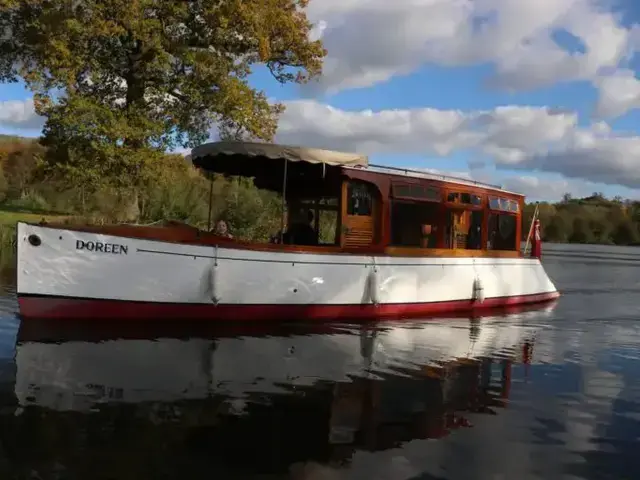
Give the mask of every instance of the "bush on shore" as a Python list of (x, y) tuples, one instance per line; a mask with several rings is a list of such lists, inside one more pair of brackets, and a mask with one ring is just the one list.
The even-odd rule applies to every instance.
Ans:
[(22, 147), (14, 140), (4, 144), (0, 142), (0, 213), (12, 212), (10, 217), (0, 221), (2, 228), (0, 240), (3, 250), (11, 248), (15, 221), (20, 220), (20, 211), (46, 216), (52, 220), (62, 218), (67, 222), (71, 221), (94, 224), (104, 224), (120, 222), (151, 224), (170, 220), (183, 222), (206, 229), (209, 219), (209, 199), (212, 199), (211, 220), (225, 219), (236, 237), (249, 240), (264, 240), (280, 229), (281, 198), (278, 194), (257, 189), (251, 180), (242, 178), (206, 177), (181, 155), (167, 155), (148, 165), (144, 176), (145, 180), (135, 191), (121, 191), (105, 182), (103, 186), (91, 190), (71, 185), (63, 178), (47, 177), (38, 158), (44, 153), (42, 147), (30, 140), (22, 141)]

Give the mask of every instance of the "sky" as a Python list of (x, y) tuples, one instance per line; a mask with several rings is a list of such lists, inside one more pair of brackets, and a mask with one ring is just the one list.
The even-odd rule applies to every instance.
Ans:
[[(314, 25), (312, 37), (321, 38), (328, 52), (322, 77), (306, 85), (279, 85), (263, 67), (256, 68), (250, 80), (255, 87), (265, 91), (271, 100), (287, 105), (279, 125), (276, 142), (369, 154), (371, 163), (422, 169), (494, 183), (525, 194), (532, 200), (559, 200), (565, 192), (582, 197), (596, 192), (640, 200), (640, 0), (311, 0), (306, 13)], [(38, 136), (43, 121), (34, 114), (31, 94), (20, 84), (0, 85), (0, 133)]]

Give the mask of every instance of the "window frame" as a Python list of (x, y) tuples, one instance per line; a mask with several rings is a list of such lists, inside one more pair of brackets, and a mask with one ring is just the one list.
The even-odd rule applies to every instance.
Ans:
[[(487, 204), (489, 212), (496, 212), (500, 214), (503, 214), (515, 216), (520, 216), (522, 212), (519, 201), (508, 197), (499, 196), (495, 195), (487, 195)], [(516, 211), (508, 208), (497, 208), (492, 205), (492, 200), (498, 200), (502, 202), (507, 202), (511, 205), (515, 205)]]
[[(377, 191), (376, 185), (363, 180), (355, 179), (348, 179), (347, 181), (345, 197), (346, 204), (344, 207), (344, 212), (346, 216), (373, 217), (375, 216), (375, 207)], [(362, 186), (368, 191), (370, 204), (369, 209), (369, 214), (349, 213), (350, 200), (351, 200), (350, 190), (352, 186)]]
[[(442, 203), (448, 208), (476, 211), (477, 210), (484, 210), (487, 202), (487, 195), (484, 193), (478, 193), (472, 189), (454, 188), (443, 189), (444, 194)], [(479, 199), (479, 203), (476, 204), (472, 203), (464, 203), (460, 201), (454, 202), (449, 200), (450, 194), (457, 194), (459, 199), (464, 194), (468, 194), (472, 197), (474, 196)]]
[[(442, 199), (443, 187), (424, 182), (413, 182), (392, 180), (390, 187), (390, 193), (389, 197), (391, 201), (427, 203), (442, 203)], [(398, 195), (396, 190), (399, 186), (401, 188), (403, 187), (413, 189), (422, 189), (425, 191), (430, 191), (434, 192), (433, 197), (429, 197), (409, 195)]]

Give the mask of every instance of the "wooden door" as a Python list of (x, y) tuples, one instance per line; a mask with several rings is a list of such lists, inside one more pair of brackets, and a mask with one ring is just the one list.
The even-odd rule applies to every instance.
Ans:
[(341, 217), (342, 215), (341, 232), (341, 246), (347, 248), (365, 247), (373, 244), (375, 239), (376, 223), (377, 212), (379, 208), (373, 186), (365, 182), (351, 181), (346, 181), (343, 183)]
[(449, 211), (449, 226), (447, 244), (447, 248), (458, 249), (466, 249), (467, 238), (469, 227), (469, 212), (462, 210), (453, 209)]

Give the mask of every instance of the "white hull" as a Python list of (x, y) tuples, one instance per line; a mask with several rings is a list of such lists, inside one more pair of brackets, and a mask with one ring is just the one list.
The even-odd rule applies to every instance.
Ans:
[(349, 376), (366, 377), (387, 371), (393, 367), (420, 368), (454, 360), (518, 356), (518, 347), (525, 341), (534, 337), (537, 330), (530, 322), (552, 312), (550, 308), (518, 314), (507, 318), (489, 318), (477, 321), (448, 318), (446, 323), (395, 324), (374, 330), (362, 328), (330, 334), (299, 334), (287, 336), (238, 336), (227, 338), (197, 338), (186, 340), (171, 338), (103, 341), (99, 343), (72, 341), (58, 343), (20, 342), (16, 354), (17, 374), (15, 392), (20, 405), (36, 404), (59, 410), (87, 410), (102, 401), (134, 403), (149, 401), (171, 402), (181, 399), (200, 399), (216, 393), (240, 399), (251, 393), (272, 393), (282, 391), (282, 385), (312, 385), (318, 381), (349, 382)]
[[(431, 313), (420, 306), (435, 305), (434, 310), (451, 311), (471, 306), (476, 278), (481, 281), (487, 306), (544, 301), (557, 296), (557, 291), (538, 259), (522, 258), (459, 258), (370, 256), (273, 252), (182, 244), (103, 235), (18, 223), (18, 241), (17, 290), (23, 315), (62, 317), (66, 314), (100, 316), (101, 311), (87, 312), (91, 301), (112, 301), (111, 306), (131, 302), (164, 305), (163, 311), (147, 311), (152, 316), (236, 317), (243, 312), (232, 307), (253, 307), (252, 314), (261, 314), (264, 306), (275, 307), (310, 308), (309, 316), (323, 315), (338, 317), (354, 312), (349, 307), (368, 307), (367, 313), (386, 310), (390, 315), (408, 313), (420, 314)], [(170, 305), (194, 308), (173, 314)], [(41, 240), (38, 246), (31, 245), (28, 238), (35, 235)], [(96, 305), (103, 313), (110, 309), (104, 304)], [(281, 316), (285, 310), (272, 310), (273, 316)], [(142, 306), (137, 305), (140, 315), (144, 315)], [(126, 309), (119, 313), (127, 317)]]

